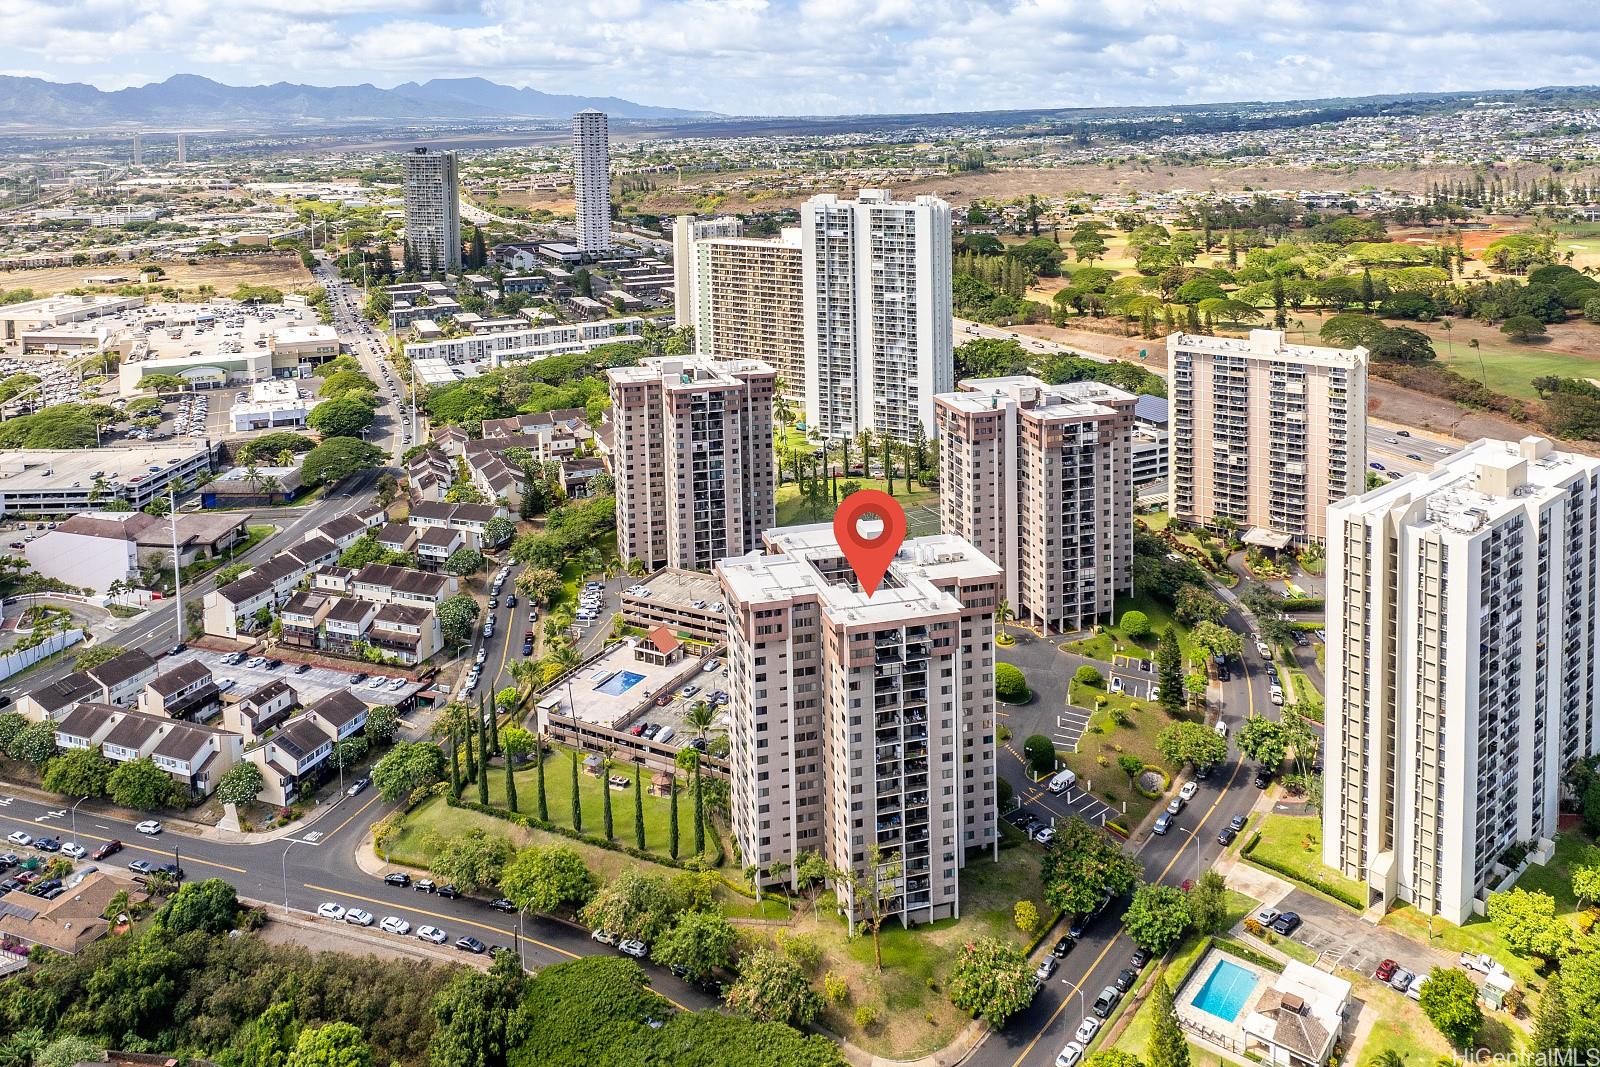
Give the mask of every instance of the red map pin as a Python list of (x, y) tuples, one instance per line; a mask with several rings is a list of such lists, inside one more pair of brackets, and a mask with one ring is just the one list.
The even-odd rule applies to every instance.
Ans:
[[(861, 587), (868, 597), (875, 593), (905, 538), (907, 526), (905, 513), (893, 497), (879, 490), (866, 489), (850, 494), (836, 512), (833, 524), (835, 536)], [(861, 520), (869, 515), (881, 520), (882, 528), (878, 535), (870, 538), (863, 536), (858, 527)]]

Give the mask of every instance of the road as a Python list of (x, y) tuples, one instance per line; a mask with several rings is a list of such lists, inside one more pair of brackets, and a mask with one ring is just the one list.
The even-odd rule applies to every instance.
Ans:
[(402, 391), (405, 384), (395, 377), (387, 362), (388, 351), (385, 336), (362, 316), (365, 295), (360, 287), (341, 278), (325, 254), (321, 254), (313, 271), (314, 279), (327, 290), (335, 328), (372, 381), (379, 384), (381, 406), (377, 409), (374, 424), (365, 436), (383, 447), (396, 461), (413, 442), (416, 429), (415, 414), (410, 412), (410, 404), (414, 397), (407, 397)]
[[(123, 851), (102, 861), (88, 861), (109, 870), (140, 858), (157, 864), (177, 861), (189, 880), (217, 877), (232, 883), (242, 896), (312, 914), (323, 901), (370, 911), (378, 920), (391, 915), (407, 920), (414, 928), (430, 924), (444, 930), (450, 942), (469, 934), (491, 945), (521, 945), (525, 966), (537, 967), (611, 950), (592, 942), (582, 931), (542, 916), (524, 915), (518, 937), (518, 917), (489, 909), (485, 900), (469, 898), (453, 900), (389, 885), (360, 869), (353, 858), (370, 824), (393, 809), (372, 790), (351, 798), (339, 794), (335, 808), (297, 836), (263, 844), (223, 844), (183, 835), (169, 829), (154, 838), (138, 834), (130, 823), (84, 807), (71, 816), (66, 805), (50, 805), (25, 798), (0, 797), (0, 838), (18, 829), (34, 837), (54, 835), (92, 850), (109, 840), (121, 840)], [(667, 972), (650, 966), (654, 988), (681, 1005), (696, 1010), (713, 1006), (713, 999), (685, 985)], [(0, 843), (21, 855), (33, 854), (28, 849)]]
[[(1127, 901), (1115, 901), (1088, 929), (1029, 1007), (999, 1031), (990, 1032), (964, 1062), (975, 1067), (1050, 1067), (1101, 990), (1112, 983), (1129, 962), (1136, 945), (1121, 931), (1119, 917)], [(1166, 836), (1151, 836), (1135, 849), (1148, 881), (1176, 886), (1208, 869), (1224, 850), (1216, 837), (1235, 815), (1247, 814), (1261, 795), (1253, 785), (1254, 768), (1231, 747), (1229, 759), (1212, 772)], [(1212, 699), (1233, 735), (1252, 709), (1275, 719), (1277, 710), (1267, 701), (1268, 686), (1263, 663), (1248, 641), (1242, 671), (1235, 671), (1229, 681), (1214, 686)], [(1061, 817), (1080, 807), (1081, 793), (1055, 797), (1027, 779), (1019, 760), (1003, 752), (1001, 769), (1027, 808), (1037, 814)], [(1018, 709), (1012, 709), (1009, 720), (1014, 738), (1036, 729), (1053, 734), (1055, 709), (1038, 709), (1039, 723), (1018, 722)], [(1244, 618), (1233, 609), (1223, 623), (1237, 632), (1247, 632)], [(1045, 943), (1048, 947), (1065, 929), (1064, 922)]]

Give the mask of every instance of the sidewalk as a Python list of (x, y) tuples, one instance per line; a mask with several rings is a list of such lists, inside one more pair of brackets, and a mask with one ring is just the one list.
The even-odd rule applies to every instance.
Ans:
[(282, 905), (240, 897), (240, 903), (261, 909), (269, 921), (261, 933), (270, 941), (273, 934), (314, 951), (336, 951), (348, 953), (352, 941), (373, 950), (372, 955), (389, 958), (402, 957), (443, 964), (465, 963), (486, 971), (493, 962), (489, 956), (466, 953), (443, 946), (436, 946), (412, 937), (402, 938), (376, 933), (366, 927), (323, 919), (291, 910), (286, 913)]

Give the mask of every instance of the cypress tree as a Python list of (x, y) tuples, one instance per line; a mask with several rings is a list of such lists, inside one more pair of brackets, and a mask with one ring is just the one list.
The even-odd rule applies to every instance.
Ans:
[(549, 815), (547, 801), (545, 777), (545, 765), (546, 761), (541, 742), (536, 739), (537, 753), (537, 814), (540, 821), (549, 822)]
[(1154, 1027), (1147, 1043), (1147, 1061), (1150, 1067), (1190, 1067), (1190, 1055), (1186, 1040), (1177, 1020), (1172, 993), (1164, 977), (1157, 979), (1153, 994)]
[(514, 762), (508, 754), (505, 758), (505, 780), (506, 802), (508, 810), (514, 813), (518, 811), (518, 802), (513, 771)]
[[(467, 724), (464, 730), (464, 739), (466, 748), (465, 771), (465, 777), (467, 781), (475, 781), (477, 777), (477, 765), (474, 753), (473, 738), (474, 732), (470, 724)], [(472, 709), (467, 709), (469, 715)]]
[(642, 851), (646, 848), (645, 825), (644, 821), (641, 776), (640, 768), (636, 766), (634, 780), (634, 827), (637, 847)]
[(459, 739), (456, 725), (452, 723), (449, 730), (450, 760), (450, 780), (453, 797), (459, 797), (461, 789)]
[(582, 829), (582, 816), (580, 800), (578, 761), (577, 751), (574, 750), (571, 755), (571, 770), (572, 822), (574, 830), (581, 833)]
[(602, 762), (603, 824), (604, 836), (608, 841), (614, 839), (613, 808), (609, 777), (610, 761), (606, 760)]
[(669, 854), (672, 859), (677, 859), (679, 851), (679, 834), (678, 795), (676, 788), (675, 775), (670, 785), (669, 834)]
[(490, 752), (497, 756), (501, 755), (501, 747), (498, 729), (498, 709), (496, 703), (492, 698), (489, 702), (489, 713), (488, 724)]
[(488, 754), (485, 748), (485, 729), (481, 713), (477, 719), (478, 744), (480, 759), (479, 774), (477, 780), (480, 803), (487, 806), (489, 802), (489, 794), (488, 789), (490, 773)]
[(705, 852), (705, 818), (703, 798), (703, 782), (698, 758), (695, 762), (694, 776), (694, 823), (696, 856)]

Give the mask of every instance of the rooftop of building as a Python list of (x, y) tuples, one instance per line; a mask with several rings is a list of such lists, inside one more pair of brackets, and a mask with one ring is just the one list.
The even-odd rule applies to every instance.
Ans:
[[(1003, 572), (967, 540), (943, 533), (904, 541), (880, 586), (870, 597), (862, 592), (837, 543), (831, 523), (768, 530), (765, 535), (771, 554), (754, 553), (721, 561), (715, 569), (725, 588), (739, 601), (758, 603), (816, 595), (829, 615), (845, 625), (901, 624), (911, 619), (962, 612), (961, 603), (934, 583), (999, 580)], [(864, 536), (872, 537), (871, 522), (860, 525)]]
[(774, 366), (761, 360), (747, 359), (724, 360), (697, 355), (693, 356), (648, 357), (635, 366), (608, 369), (607, 375), (614, 384), (662, 383), (663, 388), (693, 390), (717, 385), (728, 386), (743, 386), (742, 376), (752, 374), (776, 374)]
[(1116, 409), (1107, 405), (1136, 401), (1135, 396), (1127, 391), (1102, 383), (1085, 381), (1051, 385), (1034, 376), (1018, 375), (964, 380), (959, 383), (960, 392), (938, 394), (937, 400), (957, 410), (979, 412), (996, 409), (1001, 401), (1014, 401), (1028, 410), (1033, 417), (1059, 419), (1090, 418), (1116, 414)]
[(649, 600), (653, 603), (663, 603), (669, 605), (689, 605), (698, 600), (709, 604), (721, 601), (723, 597), (720, 584), (713, 576), (697, 571), (673, 568), (666, 568), (646, 577), (641, 583), (649, 592)]
[(1432, 526), (1460, 534), (1473, 534), (1515, 511), (1546, 502), (1565, 493), (1567, 484), (1575, 477), (1593, 478), (1600, 473), (1600, 459), (1556, 449), (1551, 440), (1531, 435), (1516, 442), (1488, 439), (1476, 440), (1428, 471), (1413, 473), (1338, 505), (1347, 514), (1367, 514), (1409, 507), (1408, 524), (1414, 527)]
[(98, 473), (105, 484), (133, 486), (160, 475), (167, 468), (180, 466), (192, 459), (205, 456), (208, 448), (202, 443), (174, 442), (150, 442), (135, 448), (105, 448), (74, 450), (35, 449), (0, 449), (0, 493), (22, 493), (73, 488), (91, 491)]
[(1344, 349), (1287, 343), (1285, 331), (1254, 328), (1245, 339), (1176, 333), (1167, 338), (1167, 348), (1259, 359), (1295, 362), (1331, 367), (1351, 369), (1365, 364), (1368, 353), (1365, 348)]

